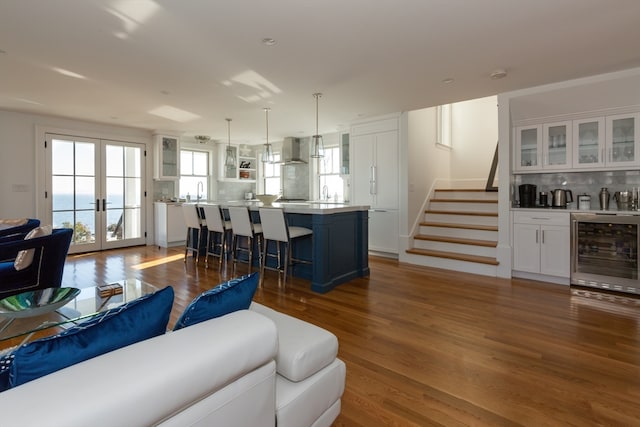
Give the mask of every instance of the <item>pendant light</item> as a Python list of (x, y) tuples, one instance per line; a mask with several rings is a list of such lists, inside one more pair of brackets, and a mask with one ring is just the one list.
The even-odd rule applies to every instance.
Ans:
[(322, 93), (314, 93), (313, 95), (316, 100), (316, 133), (312, 136), (311, 155), (312, 158), (320, 158), (324, 157), (324, 151), (323, 140), (322, 135), (319, 134), (318, 127), (318, 100), (322, 95)]
[(232, 120), (231, 118), (226, 118), (226, 120), (228, 124), (228, 145), (226, 151), (226, 156), (225, 165), (228, 167), (235, 167), (236, 165), (236, 158), (235, 153), (232, 147), (231, 148), (230, 128), (230, 124)]
[(272, 145), (269, 142), (269, 124), (268, 115), (271, 108), (264, 108), (266, 120), (266, 142), (265, 142), (262, 154), (262, 163), (274, 163), (274, 157)]

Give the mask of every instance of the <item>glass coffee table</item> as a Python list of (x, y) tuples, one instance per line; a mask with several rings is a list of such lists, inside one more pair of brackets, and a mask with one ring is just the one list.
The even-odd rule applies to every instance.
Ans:
[[(27, 341), (35, 334), (39, 337), (49, 336), (71, 327), (104, 311), (117, 307), (142, 296), (155, 292), (157, 288), (152, 285), (137, 279), (126, 279), (104, 285), (89, 287), (80, 289), (70, 288), (61, 288), (45, 290), (44, 295), (40, 291), (36, 298), (30, 292), (10, 297), (10, 301), (0, 300), (0, 349), (21, 344)], [(39, 304), (33, 303), (28, 299), (40, 299)], [(59, 293), (59, 297), (50, 295), (52, 291)]]

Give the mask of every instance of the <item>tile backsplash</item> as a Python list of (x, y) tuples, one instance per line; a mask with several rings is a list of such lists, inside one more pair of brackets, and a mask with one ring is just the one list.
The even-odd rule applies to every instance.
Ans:
[(589, 194), (593, 201), (597, 204), (598, 195), (602, 187), (607, 187), (611, 197), (610, 207), (615, 207), (615, 203), (613, 197), (614, 192), (627, 190), (631, 191), (633, 187), (640, 187), (640, 170), (617, 170), (613, 171), (573, 172), (544, 173), (536, 174), (520, 174), (512, 176), (511, 196), (512, 204), (515, 205), (518, 201), (519, 197), (518, 192), (518, 186), (522, 184), (532, 184), (537, 186), (538, 197), (540, 191), (551, 191), (555, 189), (564, 189), (571, 190), (574, 198), (573, 206), (577, 206), (577, 196), (581, 194)]

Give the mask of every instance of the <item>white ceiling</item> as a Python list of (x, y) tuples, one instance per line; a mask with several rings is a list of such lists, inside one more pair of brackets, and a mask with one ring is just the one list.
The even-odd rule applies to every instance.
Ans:
[[(138, 0), (1, 0), (0, 9), (0, 109), (46, 114), (153, 130), (174, 131), (187, 135), (204, 134), (225, 141), (227, 137), (226, 117), (232, 118), (232, 141), (262, 144), (266, 135), (263, 107), (270, 107), (270, 140), (315, 133), (315, 102), (311, 94), (320, 92), (319, 124), (321, 133), (332, 132), (359, 118), (477, 98), (518, 89), (640, 66), (640, 0)], [(499, 80), (489, 79), (490, 72), (502, 68), (509, 76)], [(84, 78), (65, 76), (55, 69), (68, 70)], [(262, 45), (262, 38), (275, 38), (275, 46)], [(172, 120), (154, 114), (158, 111), (169, 110)], [(453, 77), (454, 83), (441, 82)], [(178, 111), (188, 117), (176, 117)]]

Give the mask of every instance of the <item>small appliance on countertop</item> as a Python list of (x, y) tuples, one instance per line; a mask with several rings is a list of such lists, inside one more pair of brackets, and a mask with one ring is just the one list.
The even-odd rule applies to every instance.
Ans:
[(568, 203), (573, 202), (573, 196), (571, 190), (561, 189), (556, 189), (551, 192), (552, 196), (552, 208), (566, 208)]
[(522, 208), (531, 208), (536, 207), (536, 193), (537, 189), (536, 185), (530, 184), (523, 184), (519, 186), (519, 206)]
[(581, 210), (590, 210), (591, 208), (591, 196), (588, 194), (584, 193), (577, 196), (578, 205), (578, 209)]

